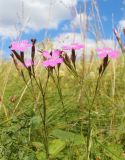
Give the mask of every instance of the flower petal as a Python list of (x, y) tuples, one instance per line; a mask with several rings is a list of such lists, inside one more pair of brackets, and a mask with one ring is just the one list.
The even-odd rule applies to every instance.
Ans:
[(23, 40), (19, 42), (12, 42), (11, 46), (11, 50), (17, 50), (23, 52), (29, 47), (33, 46), (27, 42), (29, 41), (27, 40)]
[(49, 67), (50, 65), (50, 64), (49, 60), (45, 60), (47, 61), (43, 61), (42, 65), (45, 67)]
[(106, 57), (107, 55), (107, 53), (102, 53), (104, 52), (100, 53), (99, 52), (98, 57), (102, 59)]
[(57, 65), (58, 64), (56, 60), (55, 59), (51, 59), (50, 61), (49, 59), (49, 63), (51, 67), (53, 67)]
[(110, 48), (104, 48), (100, 49), (96, 49), (96, 50), (98, 53), (99, 58), (103, 59), (104, 58), (105, 58), (108, 54), (109, 58), (114, 59), (118, 57), (118, 52), (114, 50), (113, 50)]
[(45, 51), (42, 53), (45, 58), (52, 58), (52, 57), (48, 51)]
[(54, 67), (58, 64), (62, 63), (63, 62), (63, 58), (57, 58), (55, 59), (51, 58), (51, 59), (44, 61), (43, 64), (44, 67)]
[(58, 58), (60, 56), (61, 52), (62, 51), (56, 50), (52, 52), (52, 58)]
[(63, 62), (63, 58), (59, 58), (55, 61), (59, 64)]
[(112, 51), (111, 53), (110, 51), (109, 57), (113, 59), (116, 59), (118, 56), (118, 52), (116, 51)]

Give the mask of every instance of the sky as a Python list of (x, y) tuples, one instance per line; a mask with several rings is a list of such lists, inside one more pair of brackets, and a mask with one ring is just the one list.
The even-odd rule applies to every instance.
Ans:
[[(95, 17), (92, 15), (91, 0), (86, 0), (86, 16), (84, 10), (84, 0), (8, 0), (0, 0), (0, 54), (4, 53), (5, 56), (10, 54), (10, 51), (8, 47), (12, 41), (28, 39), (29, 40), (32, 38), (36, 38), (38, 42), (40, 42), (49, 37), (58, 48), (59, 44), (65, 43), (78, 42), (82, 41), (81, 32), (87, 21), (88, 23), (87, 41), (87, 45), (93, 47), (95, 42), (95, 37), (93, 33), (95, 24), (99, 25), (99, 29), (98, 27), (96, 31), (101, 33), (101, 37), (100, 41), (102, 41), (109, 45), (112, 45), (112, 41), (113, 33), (112, 31), (114, 27), (121, 28), (121, 29), (125, 27), (125, 0), (96, 0), (96, 7), (94, 7), (93, 12), (95, 13)], [(98, 19), (98, 24), (97, 22)]]

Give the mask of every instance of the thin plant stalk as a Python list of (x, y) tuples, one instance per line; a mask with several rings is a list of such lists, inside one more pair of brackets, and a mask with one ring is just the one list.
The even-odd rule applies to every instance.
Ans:
[[(47, 86), (49, 78), (49, 69), (48, 72), (47, 78), (44, 89), (40, 80), (38, 81), (36, 77), (35, 72), (32, 73), (32, 72), (29, 73), (30, 79), (31, 84), (33, 93), (34, 93), (34, 89), (33, 82), (32, 80), (34, 79), (36, 83), (36, 84), (38, 87), (41, 93), (43, 105), (42, 109), (44, 110), (40, 111), (40, 114), (42, 119), (44, 135), (43, 138), (45, 151), (46, 153), (46, 158), (49, 160), (49, 154), (48, 139), (48, 132), (46, 120), (46, 102), (45, 98)], [(27, 87), (29, 87), (27, 82), (23, 74), (22, 75), (23, 79), (26, 84)], [(27, 66), (26, 69), (28, 70)], [(30, 129), (29, 132), (30, 134)], [(34, 95), (33, 96), (34, 98)], [(30, 140), (30, 137), (29, 138)]]
[(6, 106), (3, 104), (4, 95), (6, 90), (7, 84), (9, 79), (9, 75), (11, 71), (12, 67), (12, 64), (14, 63), (11, 62), (8, 72), (6, 79), (5, 78), (5, 83), (3, 91), (2, 97), (1, 97), (4, 111), (6, 117), (8, 120), (8, 114)]
[[(68, 120), (67, 113), (65, 107), (65, 105), (63, 99), (62, 91), (61, 87), (60, 82), (59, 67), (58, 69), (58, 73), (56, 70), (57, 69), (53, 69), (55, 70), (55, 76), (56, 74), (57, 83), (55, 80), (53, 74), (51, 74), (51, 77), (58, 91), (58, 92), (62, 106), (63, 111), (65, 118), (66, 123), (68, 126)], [(69, 150), (69, 156), (71, 160), (72, 156), (71, 147), (68, 147), (67, 145), (68, 152)], [(69, 131), (69, 129), (67, 126), (67, 131)]]
[(92, 139), (92, 119), (91, 121), (92, 117), (91, 116), (92, 108), (96, 99), (97, 94), (99, 86), (100, 80), (101, 80), (101, 76), (99, 75), (97, 79), (95, 90), (91, 105), (90, 105), (88, 113), (88, 127), (87, 142), (87, 160), (90, 160), (91, 152), (91, 147), (92, 143), (90, 142), (92, 142), (91, 137)]
[[(26, 86), (25, 86), (21, 95), (13, 111), (12, 115), (13, 117), (13, 115), (16, 111), (19, 106), (20, 103), (28, 87), (27, 84), (28, 86), (31, 82), (31, 79), (29, 79)], [(35, 71), (37, 71), (40, 61), (39, 62), (36, 67)]]
[[(114, 103), (115, 89), (115, 85), (116, 73), (115, 66), (115, 62), (114, 60), (112, 66), (113, 64), (112, 68), (113, 66), (113, 74), (112, 87), (112, 91), (113, 101), (113, 105)], [(113, 126), (114, 122), (113, 123), (115, 115), (115, 110), (113, 108), (112, 113), (112, 115), (110, 125), (110, 130), (112, 131), (113, 130)]]
[(59, 97), (60, 95), (60, 99), (63, 109), (63, 110), (65, 117), (66, 123), (68, 124), (67, 114), (65, 108), (64, 102), (63, 99), (62, 90), (60, 86), (60, 83), (59, 70), (57, 74), (56, 68), (55, 70), (57, 81), (56, 88), (57, 86)]
[(46, 108), (46, 91), (49, 78), (49, 69), (48, 71), (47, 80), (46, 81), (44, 89), (41, 82), (39, 79), (39, 83), (37, 80), (35, 75), (34, 78), (39, 89), (41, 93), (43, 105), (42, 110), (43, 108), (42, 113), (40, 110), (40, 113), (43, 125), (44, 131), (44, 137), (43, 135), (44, 139), (43, 138), (44, 142), (44, 147), (46, 152), (46, 156), (47, 160), (49, 160), (49, 151), (48, 136), (48, 130), (46, 120), (47, 120), (46, 117), (46, 111), (47, 113)]

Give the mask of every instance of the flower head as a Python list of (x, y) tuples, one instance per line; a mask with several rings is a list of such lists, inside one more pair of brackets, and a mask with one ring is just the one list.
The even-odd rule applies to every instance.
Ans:
[(84, 48), (84, 45), (83, 44), (73, 43), (70, 45), (66, 45), (62, 46), (62, 49), (65, 50), (74, 50), (72, 49), (77, 50)]
[(28, 40), (23, 40), (19, 42), (12, 42), (11, 46), (11, 50), (17, 50), (23, 52), (28, 48), (32, 46), (32, 45), (28, 43)]
[(118, 52), (115, 50), (110, 49), (112, 48), (104, 48), (100, 49), (96, 49), (96, 50), (98, 53), (99, 58), (103, 59), (104, 58), (108, 55), (108, 57), (112, 59), (116, 59), (118, 56)]
[(53, 67), (57, 65), (62, 63), (63, 62), (63, 58), (60, 58), (61, 52), (57, 50), (54, 51), (50, 53), (47, 51), (45, 51), (42, 53), (44, 57), (44, 58), (47, 60), (43, 61), (43, 66), (46, 67)]

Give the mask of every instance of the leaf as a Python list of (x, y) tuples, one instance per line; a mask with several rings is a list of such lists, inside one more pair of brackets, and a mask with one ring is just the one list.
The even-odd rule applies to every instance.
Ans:
[(60, 151), (61, 151), (65, 148), (66, 144), (65, 142), (58, 139), (54, 139), (56, 140), (51, 141), (51, 143), (49, 147), (49, 150), (50, 154), (52, 157), (58, 155)]
[[(66, 144), (65, 143), (65, 142), (58, 139), (55, 139), (51, 141), (49, 145), (49, 151), (51, 158), (57, 156), (60, 152), (61, 151), (64, 149)], [(43, 150), (43, 144), (39, 142), (33, 142), (32, 145), (39, 151), (36, 152), (36, 156), (38, 160), (42, 160), (46, 159), (46, 157), (45, 152), (40, 151), (42, 148)]]
[(46, 156), (44, 152), (36, 152), (36, 156), (38, 160), (46, 160)]
[(70, 142), (75, 145), (81, 145), (85, 144), (85, 141), (83, 136), (78, 134), (76, 134), (72, 132), (65, 131), (58, 129), (55, 130), (50, 134), (57, 138), (62, 140), (66, 142)]
[(41, 118), (40, 116), (35, 116), (31, 118), (31, 126), (35, 129), (39, 128), (41, 124), (42, 123)]
[(109, 157), (113, 160), (123, 160), (124, 159), (122, 155), (123, 153), (122, 147), (120, 145), (116, 144), (112, 144), (108, 146), (107, 145), (107, 149), (109, 152), (108, 153)]
[(0, 160), (6, 160), (5, 157), (2, 157)]

